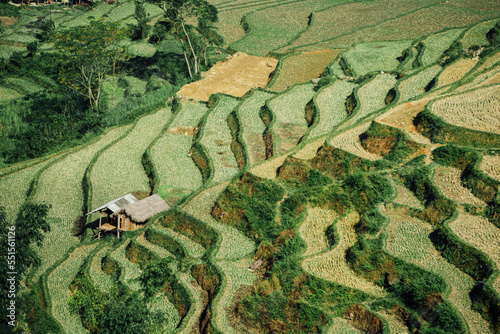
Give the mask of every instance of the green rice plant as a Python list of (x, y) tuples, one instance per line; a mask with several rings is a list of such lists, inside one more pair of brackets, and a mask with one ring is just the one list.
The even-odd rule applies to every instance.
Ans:
[(237, 333), (232, 327), (228, 315), (228, 310), (238, 289), (243, 286), (251, 286), (254, 282), (256, 278), (256, 275), (248, 270), (253, 261), (250, 257), (235, 261), (220, 260), (214, 263), (220, 271), (223, 277), (223, 281), (217, 294), (215, 299), (212, 304), (213, 314), (213, 318), (212, 322), (222, 333)]
[(34, 165), (11, 174), (9, 174), (0, 178), (0, 203), (5, 209), (7, 216), (7, 221), (14, 221), (22, 204), (24, 203), (29, 189), (33, 181), (33, 178), (44, 168), (48, 165), (53, 162), (53, 159), (43, 161), (38, 164)]
[(11, 57), (14, 52), (24, 52), (28, 51), (26, 47), (10, 46), (1, 45), (0, 48), (0, 58), (2, 58), (7, 59)]
[(448, 286), (448, 292), (445, 296), (457, 309), (463, 317), (471, 331), (477, 333), (485, 333), (489, 332), (489, 327), (487, 322), (477, 313), (472, 311), (469, 293), (475, 285), (475, 281), (469, 276), (445, 260), (436, 250), (430, 240), (429, 235), (432, 231), (431, 225), (422, 222), (422, 221), (395, 213), (384, 212), (390, 219), (390, 224), (386, 227), (387, 235), (387, 249), (389, 253), (421, 267), (443, 278), (446, 282)]
[(338, 242), (332, 250), (314, 255), (310, 257), (306, 258), (302, 261), (302, 266), (306, 272), (319, 278), (332, 282), (363, 291), (364, 292), (379, 297), (385, 296), (385, 292), (378, 286), (356, 275), (348, 265), (345, 259), (345, 255), (348, 248), (352, 247), (357, 242), (357, 236), (353, 226), (360, 220), (357, 212), (353, 211), (336, 221), (336, 229), (338, 233)]
[(253, 90), (250, 94), (238, 107), (237, 112), (242, 126), (240, 131), (248, 153), (248, 165), (252, 166), (266, 159), (266, 149), (264, 141), (262, 137), (266, 128), (259, 115), (260, 110), (267, 100), (273, 97), (274, 94), (259, 90)]
[(44, 90), (44, 88), (36, 84), (30, 80), (19, 78), (12, 78), (12, 77), (6, 79), (6, 84), (17, 89), (15, 90), (23, 92), (25, 94), (35, 93)]
[(66, 253), (69, 248), (77, 244), (78, 240), (72, 236), (72, 231), (74, 224), (83, 213), (84, 197), (82, 186), (82, 180), (88, 165), (97, 152), (124, 134), (128, 127), (120, 127), (112, 130), (103, 135), (100, 140), (76, 152), (69, 155), (62, 160), (51, 166), (40, 175), (38, 182), (38, 186), (32, 200), (39, 202), (44, 202), (52, 206), (49, 212), (49, 217), (52, 221), (51, 226), (51, 231), (45, 234), (45, 241), (41, 247), (36, 250), (42, 261), (35, 275), (35, 279), (40, 275)]
[(238, 99), (225, 95), (218, 95), (218, 101), (211, 108), (202, 126), (201, 132), (201, 138), (199, 142), (206, 150), (213, 166), (213, 173), (210, 180), (215, 183), (231, 178), (236, 175), (239, 171), (237, 162), (231, 149), (231, 144), (232, 138), (230, 130), (226, 121), (229, 115), (238, 104)]
[(346, 100), (356, 86), (356, 84), (340, 80), (336, 80), (331, 84), (321, 89), (317, 94), (315, 98), (315, 102), (318, 114), (310, 132), (307, 137), (308, 140), (320, 137), (329, 133), (346, 118), (348, 117), (345, 106)]
[(141, 285), (139, 281), (139, 277), (142, 271), (138, 265), (133, 263), (129, 261), (126, 257), (125, 251), (131, 240), (129, 239), (114, 251), (110, 253), (111, 258), (118, 262), (118, 263), (121, 268), (121, 273), (119, 279), (120, 281), (133, 291), (138, 291), (141, 289)]
[(180, 111), (176, 114), (174, 119), (167, 130), (150, 149), (152, 160), (155, 165), (157, 176), (157, 182), (155, 191), (165, 198), (173, 192), (194, 191), (202, 186), (202, 176), (191, 157), (190, 152), (192, 145), (194, 129), (208, 110), (204, 104), (191, 102), (184, 102)]
[(429, 36), (420, 42), (425, 46), (417, 61), (424, 67), (429, 66), (435, 63), (440, 59), (443, 54), (451, 45), (454, 41), (458, 39), (461, 34), (465, 29), (452, 29), (439, 33)]
[(293, 86), (283, 93), (265, 103), (272, 114), (273, 119), (270, 127), (273, 133), (274, 155), (280, 155), (296, 146), (308, 129), (308, 124), (305, 115), (305, 109), (308, 102), (310, 102), (314, 94), (314, 87), (312, 83)]
[(125, 81), (127, 85), (126, 91), (126, 95), (129, 96), (134, 97), (138, 97), (144, 95), (146, 91), (147, 82), (133, 76), (124, 76), (120, 79)]
[(341, 58), (346, 61), (351, 72), (354, 77), (361, 77), (371, 72), (390, 71), (394, 70), (398, 67), (400, 63), (398, 59), (407, 48), (411, 46), (411, 41), (407, 40), (406, 41), (390, 42), (375, 42), (359, 44), (343, 53)]
[(162, 332), (167, 333), (173, 333), (181, 320), (178, 312), (175, 306), (170, 302), (167, 293), (158, 293), (147, 305), (148, 309), (149, 309), (153, 312), (161, 312), (165, 314), (165, 322), (162, 329)]
[(473, 46), (488, 46), (489, 42), (486, 36), (489, 31), (494, 27), (498, 20), (499, 19), (489, 20), (480, 22), (474, 25), (466, 31), (464, 35), (459, 40), (462, 45), (463, 49), (466, 50)]
[(353, 92), (357, 100), (356, 108), (352, 111), (352, 115), (347, 121), (342, 124), (341, 128), (345, 128), (356, 123), (356, 122), (385, 107), (386, 105), (386, 98), (389, 92), (395, 85), (397, 81), (394, 75), (385, 73), (380, 73), (360, 86)]
[(182, 324), (177, 329), (178, 333), (191, 333), (197, 329), (203, 311), (205, 310), (207, 299), (206, 293), (197, 283), (190, 273), (179, 272), (177, 275), (182, 285), (183, 285), (190, 295), (192, 300), (190, 309), (188, 313), (183, 320)]
[(500, 252), (498, 251), (500, 248), (500, 229), (494, 225), (484, 217), (476, 216), (460, 211), (456, 219), (449, 223), (450, 228), (457, 236), (470, 245), (478, 249), (488, 255), (493, 261), (496, 264), (497, 268), (500, 267)]
[(215, 255), (215, 260), (235, 260), (243, 258), (251, 254), (255, 251), (255, 243), (249, 239), (241, 232), (237, 229), (229, 225), (217, 222), (210, 214), (216, 200), (227, 186), (226, 181), (216, 186), (203, 190), (183, 206), (183, 211), (200, 220), (216, 231), (220, 235), (217, 252)]
[(133, 1), (127, 1), (129, 2), (122, 3), (117, 6), (110, 11), (110, 12), (106, 14), (106, 20), (109, 21), (113, 22), (123, 20), (133, 15), (135, 10), (135, 5)]
[(144, 152), (151, 142), (161, 131), (171, 116), (170, 109), (162, 109), (157, 112), (139, 119), (136, 126), (126, 137), (115, 144), (101, 154), (92, 169), (90, 178), (93, 190), (91, 202), (93, 207), (97, 207), (105, 204), (110, 201), (125, 195), (130, 192), (139, 191), (150, 192), (149, 181), (141, 162), (141, 158)]
[(22, 96), (19, 92), (13, 89), (2, 86), (0, 86), (0, 100), (1, 102), (5, 101), (9, 101), (9, 100), (18, 98)]
[(111, 277), (102, 271), (102, 259), (104, 258), (111, 248), (106, 246), (99, 250), (92, 259), (89, 269), (89, 274), (92, 281), (101, 291), (106, 293), (110, 293), (113, 286), (113, 281)]
[(91, 11), (87, 11), (77, 16), (73, 19), (69, 21), (65, 22), (60, 25), (66, 28), (70, 28), (85, 25), (89, 23), (90, 17), (99, 18), (105, 15), (110, 13), (117, 5), (113, 6), (106, 3), (101, 3), (93, 8)]
[(207, 250), (204, 247), (185, 236), (172, 230), (172, 229), (156, 225), (151, 227), (153, 231), (166, 236), (176, 241), (182, 248), (185, 254), (190, 257), (195, 258), (199, 258), (203, 257)]
[(52, 306), (51, 311), (52, 315), (61, 325), (67, 333), (87, 333), (87, 330), (84, 328), (78, 315), (71, 314), (69, 310), (69, 301), (71, 292), (69, 287), (80, 268), (83, 264), (87, 256), (98, 244), (92, 244), (79, 247), (74, 249), (66, 260), (49, 273), (47, 280), (48, 293)]
[(151, 18), (164, 14), (163, 10), (158, 6), (148, 2), (145, 2), (144, 5), (145, 8), (147, 13)]
[(143, 233), (138, 236), (136, 240), (139, 244), (143, 246), (151, 252), (153, 253), (160, 258), (164, 258), (173, 257), (172, 253), (171, 253), (167, 250), (164, 248), (150, 242), (146, 239), (145, 234), (146, 233)]
[[(396, 17), (405, 15), (406, 13), (411, 12), (420, 7), (428, 6), (431, 1), (422, 1), (418, 3), (408, 2), (403, 6), (396, 1), (390, 1), (366, 3), (341, 1), (332, 6), (328, 6), (326, 9), (315, 11), (314, 16), (309, 28), (293, 41), (291, 48), (310, 51), (315, 50), (328, 49), (328, 47), (314, 47), (317, 43), (334, 39), (340, 36), (352, 34), (363, 28), (370, 22), (369, 26), (372, 27), (372, 33), (380, 34), (376, 29), (377, 25)], [(339, 44), (337, 47), (331, 47), (331, 49), (338, 48), (343, 48), (351, 46), (352, 42)], [(378, 41), (383, 40), (383, 38), (375, 38), (371, 41)], [(404, 37), (392, 39), (395, 40), (407, 39)], [(386, 9), (391, 7), (391, 11)], [(355, 41), (361, 43), (364, 41)]]
[[(412, 5), (420, 7), (399, 15), (393, 19), (380, 22), (376, 25), (365, 25), (364, 21), (351, 13), (344, 13), (340, 12), (339, 14), (348, 17), (347, 19), (358, 21), (365, 26), (353, 30), (349, 33), (339, 34), (335, 37), (327, 39), (322, 42), (314, 44), (300, 46), (300, 50), (307, 51), (342, 48), (346, 48), (350, 46), (354, 43), (360, 43), (382, 41), (391, 41), (415, 39), (425, 35), (436, 33), (445, 29), (454, 28), (477, 22), (489, 17), (492, 18), (497, 14), (482, 15), (472, 10), (464, 10), (464, 8), (459, 6), (437, 5), (431, 6), (435, 2), (431, 0), (425, 3), (423, 2), (401, 5), (401, 3), (394, 1), (394, 5), (390, 5), (387, 2), (379, 3), (386, 13), (388, 6), (394, 8), (401, 7), (405, 8)], [(485, 5), (475, 1), (471, 6), (478, 9)], [(339, 21), (330, 17), (331, 23), (340, 26)], [(425, 24), (420, 24), (416, 25), (415, 22), (425, 22)], [(321, 30), (316, 32), (322, 34), (325, 30)]]
[(135, 44), (131, 44), (127, 49), (127, 53), (132, 57), (140, 57), (149, 58), (154, 56), (157, 50), (156, 49), (154, 45), (147, 43), (137, 43)]
[(316, 255), (317, 254), (327, 250), (331, 246), (326, 236), (325, 230), (335, 222), (339, 215), (335, 211), (319, 208), (308, 208), (307, 212), (307, 216), (304, 222), (300, 226), (298, 231), (301, 237), (307, 243), (307, 248), (303, 255), (304, 256)]
[(398, 103), (406, 102), (415, 98), (420, 95), (424, 94), (429, 88), (429, 86), (436, 76), (442, 69), (440, 65), (435, 65), (421, 70), (414, 74), (406, 78), (402, 79), (398, 82), (397, 89), (399, 93), (399, 98)]
[(38, 40), (34, 37), (29, 35), (22, 34), (18, 34), (14, 33), (9, 35), (4, 38), (7, 41), (15, 42), (19, 43), (26, 44), (33, 42)]

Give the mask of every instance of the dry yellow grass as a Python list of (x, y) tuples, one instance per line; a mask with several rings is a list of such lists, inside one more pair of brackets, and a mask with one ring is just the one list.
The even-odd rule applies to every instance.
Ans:
[(422, 210), (425, 208), (422, 204), (410, 190), (403, 186), (398, 184), (394, 184), (397, 190), (397, 195), (393, 202), (403, 205)]
[(378, 311), (380, 312), (373, 312), (377, 315), (378, 315), (386, 320), (389, 326), (389, 333), (394, 334), (404, 334), (409, 333), (408, 327), (407, 327), (393, 315), (383, 311)]
[(340, 134), (336, 136), (329, 140), (329, 144), (333, 146), (341, 149), (368, 160), (374, 161), (382, 158), (381, 156), (371, 153), (365, 150), (361, 144), (359, 137), (362, 133), (366, 132), (369, 127), (370, 127), (370, 123), (365, 123), (361, 125)]
[(459, 95), (455, 95), (436, 100), (430, 107), (432, 113), (440, 117), (445, 121), (453, 125), (467, 128), (479, 131), (496, 133), (500, 135), (500, 84), (490, 86), (463, 93)]
[(336, 317), (332, 319), (331, 320), (329, 328), (325, 328), (324, 333), (329, 334), (340, 334), (338, 333), (347, 334), (359, 334), (360, 332), (356, 329), (350, 325), (349, 321), (340, 317)]
[(293, 157), (305, 160), (307, 160), (311, 159), (315, 157), (317, 153), (317, 150), (323, 145), (325, 141), (325, 137), (324, 136), (320, 138), (306, 144), (300, 149), (295, 153), (294, 152)]
[(500, 294), (500, 274), (493, 282), (492, 284), (494, 289)]
[(470, 328), (471, 333), (490, 333), (489, 324), (476, 312), (471, 309), (472, 304), (469, 295), (470, 292), (476, 283), (470, 276), (464, 273), (444, 259), (436, 249), (430, 240), (429, 235), (433, 230), (431, 225), (411, 217), (404, 213), (392, 211), (385, 207), (381, 212), (390, 218), (390, 224), (385, 228), (388, 235), (387, 240), (387, 249), (389, 253), (421, 267), (429, 271), (442, 277), (450, 287), (449, 292), (445, 297), (453, 304), (462, 315)]
[(349, 267), (346, 262), (345, 257), (346, 250), (357, 242), (357, 235), (354, 229), (354, 225), (359, 221), (359, 215), (354, 211), (338, 221), (336, 226), (339, 237), (339, 241), (335, 248), (330, 251), (313, 256), (303, 260), (302, 265), (305, 271), (320, 278), (352, 288), (354, 288), (378, 297), (383, 297), (385, 293), (382, 288), (356, 275)]
[(473, 215), (460, 211), (458, 217), (449, 224), (450, 229), (460, 238), (472, 246), (484, 252), (496, 263), (497, 267), (500, 267), (500, 229), (495, 226), (485, 218)]
[(459, 80), (465, 76), (469, 72), (473, 69), (476, 64), (477, 64), (478, 60), (474, 59), (460, 59), (459, 61), (455, 62), (443, 70), (439, 75), (437, 88), (445, 86), (453, 83)]
[(483, 156), (482, 160), (480, 164), (479, 169), (498, 181), (500, 181), (500, 156)]
[(255, 175), (264, 178), (272, 179), (276, 178), (277, 169), (282, 166), (285, 160), (289, 154), (286, 154), (281, 156), (275, 157), (260, 164), (253, 167), (250, 172)]
[(478, 206), (486, 206), (486, 203), (473, 195), (470, 190), (464, 187), (461, 182), (461, 172), (458, 168), (436, 166), (435, 170), (434, 181), (439, 188), (445, 196), (454, 201), (461, 204), (468, 204)]
[(305, 82), (314, 78), (318, 78), (323, 72), (325, 68), (342, 50), (324, 50), (312, 52), (308, 52), (292, 56), (285, 59), (284, 60), (277, 79), (271, 87), (269, 87), (270, 90), (279, 92), (294, 84)]
[(338, 215), (335, 211), (318, 208), (308, 208), (306, 220), (302, 223), (299, 229), (299, 235), (303, 238), (307, 245), (307, 249), (302, 256), (310, 256), (319, 253), (328, 249), (328, 242), (325, 233), (327, 227), (333, 224)]
[(208, 101), (209, 95), (216, 93), (223, 93), (239, 97), (247, 93), (251, 88), (260, 87), (264, 87), (267, 85), (270, 73), (273, 72), (278, 62), (276, 59), (268, 57), (260, 57), (248, 55), (242, 52), (239, 52), (234, 55), (229, 57), (225, 60), (219, 62), (208, 71), (202, 73), (203, 79), (186, 85), (179, 90), (177, 94), (178, 98), (186, 98), (201, 101)]

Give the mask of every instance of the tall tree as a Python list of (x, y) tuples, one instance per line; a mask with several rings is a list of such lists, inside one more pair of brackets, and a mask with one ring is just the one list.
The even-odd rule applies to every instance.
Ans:
[(65, 55), (65, 59), (62, 65), (59, 78), (61, 82), (82, 95), (88, 98), (90, 108), (97, 111), (101, 94), (102, 85), (106, 75), (110, 74), (115, 75), (117, 70), (116, 64), (125, 56), (125, 49), (120, 43), (127, 35), (125, 30), (121, 28), (119, 22), (107, 22), (102, 19), (92, 19), (88, 25), (64, 31), (57, 35), (55, 46), (58, 49)]
[(169, 32), (173, 34), (181, 44), (183, 48), (184, 57), (187, 65), (190, 77), (193, 78), (200, 70), (200, 61), (203, 56), (206, 62), (206, 47), (210, 44), (220, 45), (222, 42), (222, 37), (217, 34), (213, 25), (218, 19), (218, 12), (216, 7), (203, 0), (146, 0), (162, 9), (164, 13), (164, 20), (166, 21)]

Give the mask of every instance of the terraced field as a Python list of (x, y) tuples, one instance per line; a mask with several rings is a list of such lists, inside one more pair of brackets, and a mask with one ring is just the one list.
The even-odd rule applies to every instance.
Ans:
[(402, 57), (404, 51), (411, 46), (411, 41), (400, 41), (398, 42), (378, 42), (366, 43), (357, 45), (353, 48), (348, 49), (346, 52), (342, 53), (342, 59), (346, 62), (349, 69), (354, 77), (360, 77), (369, 73), (369, 72), (392, 71), (396, 69), (400, 64), (398, 58)]
[(307, 130), (308, 126), (305, 116), (305, 109), (306, 105), (312, 98), (314, 93), (313, 89), (313, 85), (309, 83), (295, 86), (287, 91), (283, 94), (271, 100), (267, 104), (273, 115), (272, 126), (274, 145), (274, 155), (280, 155), (296, 146)]
[(316, 120), (312, 127), (310, 132), (307, 136), (307, 140), (313, 139), (330, 133), (335, 127), (348, 117), (345, 106), (346, 100), (356, 86), (354, 83), (338, 80), (320, 90), (315, 97), (315, 102), (317, 106), (317, 113)]
[(308, 214), (306, 220), (301, 225), (299, 229), (299, 233), (302, 238), (307, 244), (307, 248), (303, 255), (306, 256), (314, 255), (324, 251), (328, 250), (329, 246), (325, 231), (327, 227), (333, 224), (338, 217), (338, 215), (335, 211), (316, 208), (308, 208)]
[(486, 173), (491, 177), (496, 179), (500, 181), (500, 156), (483, 156), (482, 160), (479, 167), (480, 170)]
[(442, 277), (446, 282), (450, 289), (446, 297), (461, 314), (464, 318), (469, 328), (472, 333), (489, 333), (489, 328), (487, 322), (477, 313), (471, 309), (471, 301), (468, 294), (476, 283), (472, 278), (449, 263), (438, 253), (429, 239), (429, 235), (432, 231), (432, 227), (428, 224), (408, 216), (404, 216), (395, 212), (386, 211), (384, 212), (390, 219), (390, 223), (386, 228), (388, 236), (387, 241), (387, 250), (392, 254), (432, 272)]
[(468, 49), (472, 46), (484, 46), (489, 44), (486, 34), (492, 29), (497, 22), (497, 19), (490, 20), (484, 21), (474, 25), (469, 29), (465, 33), (461, 39), (460, 37), (460, 42), (462, 45), (463, 49)]
[(438, 88), (449, 85), (456, 82), (461, 79), (475, 67), (479, 60), (473, 59), (460, 59), (447, 67), (439, 74), (438, 79), (438, 83), (436, 88)]
[(234, 98), (225, 95), (221, 95), (219, 101), (210, 110), (207, 118), (202, 126), (200, 143), (206, 150), (210, 159), (213, 169), (211, 172), (211, 182), (216, 183), (235, 176), (238, 172), (238, 165), (230, 146), (232, 138), (230, 130), (226, 121), (229, 115), (238, 104), (238, 100)]
[(468, 188), (463, 187), (461, 180), (461, 172), (459, 169), (450, 167), (439, 167), (438, 165), (435, 169), (434, 181), (439, 188), (445, 196), (460, 204), (466, 204), (485, 207), (486, 203), (473, 195)]
[(354, 274), (347, 264), (345, 258), (345, 253), (348, 248), (353, 246), (357, 240), (357, 236), (354, 230), (354, 226), (360, 218), (355, 211), (350, 213), (346, 216), (338, 220), (336, 227), (339, 237), (339, 241), (335, 248), (327, 252), (322, 253), (306, 258), (302, 261), (302, 266), (306, 272), (323, 279), (349, 287), (354, 288), (375, 296), (381, 297), (385, 294), (382, 288), (373, 284)]
[(51, 312), (54, 317), (62, 326), (67, 333), (87, 333), (87, 330), (83, 327), (78, 315), (72, 314), (70, 313), (68, 304), (71, 292), (69, 287), (74, 278), (87, 256), (97, 244), (91, 244), (93, 245), (82, 246), (75, 249), (71, 252), (68, 258), (48, 275), (47, 284), (50, 288), (48, 292), (51, 300), (52, 306)]
[(226, 181), (218, 185), (201, 192), (187, 203), (183, 208), (185, 212), (202, 221), (215, 230), (220, 234), (221, 239), (215, 259), (218, 260), (238, 260), (244, 258), (253, 252), (255, 248), (255, 244), (235, 228), (218, 222), (211, 216), (211, 210), (216, 200), (227, 186)]
[(109, 293), (113, 286), (113, 282), (111, 278), (102, 271), (102, 260), (110, 250), (110, 247), (104, 247), (96, 253), (92, 260), (89, 270), (90, 277), (93, 283), (97, 285), (97, 286), (101, 291)]
[(133, 291), (139, 291), (141, 287), (138, 279), (141, 273), (141, 271), (138, 265), (131, 262), (127, 259), (125, 252), (127, 247), (131, 241), (130, 238), (120, 246), (110, 253), (111, 258), (115, 260), (119, 265), (121, 269), (121, 273), (119, 279), (120, 281)]
[(26, 195), (31, 183), (38, 172), (53, 162), (55, 160), (45, 160), (31, 167), (26, 168), (11, 174), (6, 175), (0, 178), (0, 200), (3, 207), (5, 208), (7, 221), (13, 221), (26, 198)]
[(395, 187), (397, 192), (397, 196), (394, 198), (393, 202), (398, 204), (407, 206), (411, 208), (414, 208), (422, 210), (425, 209), (423, 205), (409, 189), (399, 184), (396, 183), (392, 185), (396, 186)]
[(360, 138), (359, 138), (361, 134), (367, 131), (370, 126), (370, 123), (365, 123), (359, 126), (332, 137), (334, 138), (329, 139), (328, 143), (333, 146), (349, 152), (362, 158), (374, 161), (383, 158), (380, 156), (372, 153), (365, 150), (361, 143)]
[(130, 133), (126, 137), (103, 152), (97, 160), (91, 172), (92, 191), (92, 207), (95, 208), (105, 204), (128, 193), (136, 191), (150, 192), (149, 180), (141, 163), (141, 157), (146, 149), (155, 137), (159, 135), (171, 115), (170, 110), (166, 109), (162, 109), (154, 114), (141, 118)]
[(426, 88), (429, 84), (436, 76), (442, 69), (440, 65), (433, 65), (414, 74), (409, 77), (398, 82), (397, 88), (399, 92), (399, 98), (398, 102), (400, 103), (409, 101), (420, 95), (424, 94), (426, 92)]
[(190, 156), (190, 151), (192, 147), (194, 130), (199, 124), (207, 109), (204, 104), (192, 102), (184, 102), (180, 111), (176, 114), (174, 119), (167, 129), (153, 145), (150, 150), (152, 159), (157, 173), (157, 187), (156, 192), (164, 198), (173, 193), (186, 192), (194, 191), (202, 186), (202, 177), (201, 173)]
[(379, 73), (373, 78), (367, 81), (355, 90), (355, 96), (357, 100), (357, 107), (352, 112), (352, 116), (340, 127), (343, 128), (353, 125), (358, 121), (383, 108), (386, 106), (386, 98), (389, 92), (395, 85), (397, 81), (393, 74)]
[(462, 211), (460, 211), (458, 217), (449, 224), (449, 226), (454, 233), (460, 238), (472, 246), (480, 250), (489, 256), (495, 263), (498, 269), (500, 267), (500, 252), (498, 251), (500, 248), (500, 229), (495, 226), (485, 218), (479, 216), (475, 216)]
[(445, 31), (428, 37), (421, 42), (424, 46), (422, 54), (420, 60), (422, 66), (428, 66), (435, 63), (443, 54), (450, 46), (460, 35), (465, 29), (451, 29), (446, 31)]
[(67, 252), (70, 247), (79, 243), (78, 238), (72, 236), (72, 230), (74, 222), (83, 214), (82, 209), (84, 202), (82, 186), (82, 180), (88, 165), (95, 155), (103, 148), (117, 140), (126, 133), (130, 126), (124, 126), (113, 130), (104, 135), (98, 142), (69, 155), (46, 170), (39, 176), (38, 185), (33, 200), (37, 202), (44, 202), (51, 205), (48, 217), (54, 222), (51, 226), (51, 231), (45, 234), (45, 242), (42, 247), (37, 250), (38, 254), (42, 259), (42, 263), (35, 277), (35, 279)]
[(496, 134), (500, 134), (500, 105), (499, 101), (500, 97), (500, 85), (493, 85), (461, 94), (443, 98), (433, 102), (429, 109), (432, 113), (443, 119), (447, 123), (469, 129), (486, 132), (491, 132)]
[(241, 136), (246, 146), (249, 161), (247, 163), (252, 166), (266, 159), (266, 149), (264, 141), (262, 137), (266, 128), (259, 115), (261, 109), (267, 100), (272, 98), (274, 95), (270, 93), (258, 90), (254, 90), (238, 107), (238, 116), (242, 126), (241, 130)]

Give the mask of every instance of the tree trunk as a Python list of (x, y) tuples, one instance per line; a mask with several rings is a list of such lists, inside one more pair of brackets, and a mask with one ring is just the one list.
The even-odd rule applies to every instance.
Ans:
[(198, 72), (198, 66), (197, 57), (195, 52), (188, 34), (186, 30), (185, 29), (184, 23), (181, 18), (181, 22), (182, 28), (186, 36), (188, 42), (194, 59), (194, 63), (195, 67), (194, 72), (196, 75)]
[(188, 58), (187, 59), (187, 55), (185, 51), (183, 51), (185, 59), (188, 69), (189, 74), (191, 79), (193, 78), (192, 74), (191, 69)]

